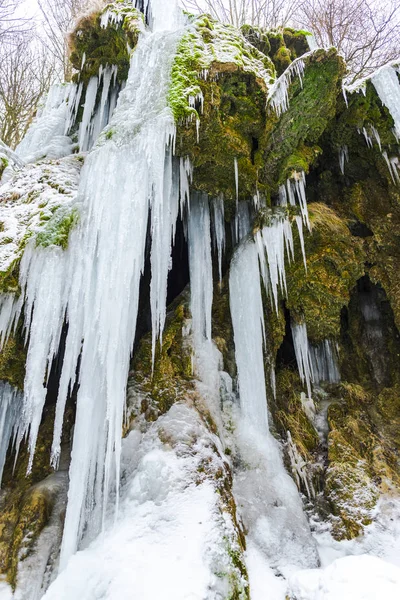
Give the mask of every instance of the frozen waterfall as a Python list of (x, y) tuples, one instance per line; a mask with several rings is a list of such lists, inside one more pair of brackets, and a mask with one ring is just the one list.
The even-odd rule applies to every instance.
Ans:
[[(61, 570), (77, 548), (83, 533), (96, 535), (104, 518), (109, 490), (116, 487), (116, 511), (118, 507), (121, 438), (130, 356), (135, 335), (140, 280), (143, 273), (149, 211), (152, 240), (151, 254), (152, 276), (151, 288), (154, 336), (161, 334), (164, 323), (171, 248), (179, 206), (179, 182), (169, 149), (175, 134), (174, 120), (166, 100), (172, 63), (183, 30), (179, 22), (170, 16), (176, 12), (159, 1), (153, 0), (152, 11), (156, 31), (142, 36), (134, 53), (126, 87), (121, 94), (111, 124), (113, 135), (101, 141), (88, 156), (83, 167), (78, 195), (81, 217), (79, 225), (71, 235), (68, 250), (64, 252), (55, 246), (40, 250), (30, 243), (22, 258), (20, 281), (25, 303), (25, 327), (30, 333), (23, 405), (23, 417), (19, 427), (18, 442), (28, 433), (31, 463), (47, 391), (42, 382), (57, 351), (64, 319), (68, 324), (64, 361), (60, 381), (53, 441), (52, 462), (56, 466), (59, 459), (64, 409), (68, 394), (74, 383), (79, 383), (67, 509), (60, 563)], [(7, 331), (20, 301), (15, 300), (14, 308), (5, 303), (0, 322)], [(61, 115), (56, 127), (64, 132), (68, 114), (64, 100), (57, 97)], [(105, 72), (103, 85), (108, 86), (108, 76)], [(89, 117), (82, 130), (88, 131)]]

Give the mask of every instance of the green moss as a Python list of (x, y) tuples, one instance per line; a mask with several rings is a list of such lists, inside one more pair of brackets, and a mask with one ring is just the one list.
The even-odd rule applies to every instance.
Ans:
[(27, 353), (22, 332), (22, 324), (20, 324), (14, 334), (10, 336), (7, 342), (2, 349), (0, 356), (0, 380), (7, 381), (13, 386), (21, 390), (23, 389), (25, 376), (25, 368)]
[(193, 100), (203, 93), (204, 71), (208, 71), (208, 78), (212, 78), (220, 73), (240, 71), (252, 74), (264, 88), (274, 74), (274, 69), (270, 60), (255, 47), (248, 43), (240, 31), (231, 26), (222, 24), (212, 20), (204, 14), (194, 22), (193, 28), (183, 36), (178, 47), (171, 74), (171, 83), (168, 97), (168, 101), (177, 122), (200, 118), (200, 112), (197, 107), (192, 105)]
[(277, 71), (278, 77), (282, 74), (292, 62), (292, 58), (290, 50), (283, 45), (282, 45), (273, 56), (273, 61)]
[[(328, 421), (330, 430), (328, 438), (328, 466), (326, 474), (325, 494), (331, 505), (335, 517), (333, 521), (333, 533), (337, 539), (346, 538), (350, 539), (362, 533), (363, 527), (371, 522), (372, 510), (375, 506), (381, 491), (386, 492), (399, 484), (398, 445), (399, 440), (390, 436), (396, 429), (389, 424), (393, 409), (395, 415), (398, 408), (399, 388), (384, 391), (378, 402), (375, 395), (367, 393), (365, 389), (357, 384), (342, 383), (338, 392), (339, 401), (332, 404), (328, 411)], [(387, 430), (381, 425), (386, 421), (388, 425)], [(388, 400), (388, 408), (383, 404)]]
[(361, 241), (352, 236), (345, 222), (333, 211), (324, 205), (315, 203), (308, 206), (311, 225), (311, 234), (305, 231), (305, 244), (307, 268), (306, 273), (303, 265), (300, 244), (297, 232), (295, 236), (295, 260), (288, 265), (286, 270), (288, 295), (287, 304), (293, 318), (299, 322), (305, 320), (310, 340), (317, 343), (327, 338), (338, 339), (340, 335), (341, 319), (341, 310), (350, 302), (350, 293), (357, 281), (364, 273), (364, 257)]
[(267, 139), (264, 149), (264, 174), (267, 183), (273, 192), (292, 175), (293, 165), (299, 162), (299, 155), (303, 155), (301, 162), (303, 170), (306, 164), (310, 165), (315, 159), (319, 152), (316, 146), (330, 121), (335, 116), (337, 99), (341, 91), (341, 79), (345, 71), (345, 66), (343, 61), (333, 49), (328, 51), (316, 51), (305, 59), (306, 66), (303, 79), (303, 85), (296, 77), (289, 87), (289, 109), (278, 119), (271, 110), (267, 123)]
[(19, 272), (20, 256), (18, 256), (9, 266), (6, 271), (0, 271), (0, 293), (19, 293)]
[(286, 432), (290, 432), (292, 439), (300, 453), (306, 461), (310, 461), (312, 454), (316, 451), (319, 444), (318, 434), (306, 415), (302, 406), (300, 398), (303, 388), (298, 373), (290, 369), (286, 368), (280, 370), (277, 375), (276, 389), (277, 389), (276, 399), (273, 404), (274, 410), (274, 418), (276, 426), (284, 439), (286, 439)]
[(47, 224), (40, 231), (36, 236), (36, 245), (38, 246), (47, 247), (51, 245), (59, 246), (64, 250), (68, 247), (68, 243), (70, 232), (76, 225), (79, 219), (79, 214), (77, 210), (67, 211), (61, 208), (56, 210), (53, 215), (47, 215), (41, 219), (43, 220), (47, 220)]
[[(8, 454), (3, 475), (0, 520), (0, 573), (6, 575), (7, 579), (14, 590), (17, 582), (18, 566), (20, 561), (25, 559), (31, 552), (42, 529), (47, 524), (53, 506), (54, 496), (46, 487), (40, 484), (53, 470), (50, 466), (50, 455), (54, 422), (55, 406), (45, 408), (40, 428), (31, 472), (27, 474), (29, 455), (26, 443), (22, 442), (15, 468), (13, 454)], [(63, 432), (63, 439), (67, 439), (70, 434), (70, 425)]]
[[(122, 83), (127, 79), (130, 63), (130, 54), (129, 49), (136, 46), (139, 34), (143, 26), (143, 15), (129, 3), (121, 2), (116, 2), (107, 6), (100, 12), (95, 12), (80, 19), (69, 39), (71, 65), (80, 73), (73, 78), (87, 83), (91, 77), (98, 75), (100, 67), (115, 65), (118, 67), (117, 80)], [(121, 20), (118, 24), (110, 22), (106, 28), (101, 26), (101, 15), (108, 10), (120, 16)]]
[(245, 38), (256, 48), (262, 53), (267, 56), (270, 56), (271, 49), (271, 45), (269, 39), (268, 32), (264, 29), (256, 26), (248, 25), (244, 25), (240, 28)]
[(2, 176), (5, 169), (8, 167), (9, 163), (8, 159), (6, 157), (2, 156), (0, 156), (0, 180)]

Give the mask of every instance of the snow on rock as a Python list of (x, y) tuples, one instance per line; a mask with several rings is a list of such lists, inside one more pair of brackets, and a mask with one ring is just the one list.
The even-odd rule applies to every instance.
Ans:
[(75, 600), (79, 598), (106, 600), (129, 600), (133, 597), (143, 600), (153, 600), (161, 597), (166, 600), (217, 599), (230, 596), (234, 587), (238, 592), (238, 598), (244, 598), (245, 580), (233, 560), (240, 550), (232, 517), (217, 491), (216, 471), (225, 472), (226, 466), (220, 452), (218, 438), (207, 431), (195, 409), (176, 403), (166, 415), (162, 416), (143, 433), (134, 428), (123, 442), (121, 502), (118, 516), (114, 524), (114, 511), (109, 513), (105, 531), (84, 549), (71, 557), (65, 569), (50, 587), (42, 600)]
[(289, 586), (291, 590), (291, 597), (297, 600), (376, 600), (380, 598), (387, 600), (398, 600), (400, 588), (400, 569), (374, 556), (362, 555), (339, 558), (324, 569), (318, 569), (299, 571), (290, 578)]
[(78, 156), (72, 156), (58, 160), (29, 165), (0, 187), (0, 272), (6, 272), (11, 265), (22, 256), (24, 243), (29, 236), (42, 234), (41, 244), (46, 245), (54, 240), (54, 234), (58, 224), (69, 214), (70, 215), (75, 206), (79, 176), (82, 163)]

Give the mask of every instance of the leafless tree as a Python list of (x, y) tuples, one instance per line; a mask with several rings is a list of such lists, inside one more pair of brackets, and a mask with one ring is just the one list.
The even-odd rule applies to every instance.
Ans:
[(213, 17), (223, 22), (230, 23), (238, 27), (246, 23), (252, 25), (273, 28), (286, 25), (290, 20), (295, 12), (302, 5), (302, 0), (197, 0), (182, 0), (182, 4), (188, 11), (203, 12), (209, 13)]
[(0, 0), (0, 43), (4, 43), (5, 40), (10, 41), (11, 37), (25, 30), (27, 25), (27, 20), (21, 16), (17, 16), (16, 10), (21, 3), (21, 0)]
[(24, 33), (14, 37), (13, 41), (2, 45), (0, 51), (0, 139), (12, 148), (16, 147), (26, 132), (36, 112), (39, 101), (47, 91), (52, 81), (54, 70), (54, 65), (48, 58), (45, 48), (39, 44), (35, 38)]
[(318, 45), (325, 47), (334, 46), (342, 53), (345, 58), (350, 71), (350, 80), (366, 75), (387, 62), (400, 57), (400, 4), (398, 0), (305, 0), (296, 14), (296, 21), (298, 25), (313, 32)]

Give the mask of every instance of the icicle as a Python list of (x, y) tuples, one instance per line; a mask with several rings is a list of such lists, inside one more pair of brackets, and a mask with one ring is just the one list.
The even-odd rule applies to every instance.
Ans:
[(111, 81), (113, 74), (113, 69), (107, 65), (104, 70), (102, 74), (102, 78), (103, 84), (101, 97), (99, 110), (99, 114), (100, 130), (106, 125), (103, 121), (105, 106), (108, 99), (109, 92)]
[(325, 340), (316, 346), (309, 344), (310, 359), (312, 366), (312, 371), (315, 384), (318, 385), (323, 382), (332, 383), (332, 384), (340, 382), (340, 375), (337, 360), (337, 351), (331, 340)]
[(203, 340), (211, 341), (211, 315), (213, 291), (211, 246), (209, 206), (207, 195), (200, 193), (193, 193), (191, 200), (191, 207), (188, 224), (190, 277), (192, 328), (195, 346), (200, 347)]
[(298, 450), (292, 439), (290, 432), (287, 430), (287, 448), (292, 472), (299, 490), (301, 489), (301, 483), (303, 483), (308, 499), (316, 498), (315, 490), (312, 483), (307, 474), (307, 463)]
[(317, 49), (318, 47), (314, 34), (307, 33), (306, 38), (308, 45), (310, 51), (313, 51)]
[(184, 207), (187, 203), (188, 207), (190, 207), (189, 203), (190, 193), (190, 185), (192, 181), (193, 172), (193, 168), (190, 161), (189, 156), (184, 159), (181, 156), (180, 161), (180, 208), (182, 219), (184, 215)]
[(222, 260), (223, 254), (225, 250), (225, 230), (224, 207), (224, 201), (222, 196), (213, 200), (213, 237), (215, 241), (215, 245), (217, 250), (219, 279), (221, 284), (222, 278)]
[(68, 116), (66, 120), (64, 131), (64, 135), (68, 135), (70, 131), (76, 120), (81, 98), (82, 93), (83, 89), (83, 84), (82, 82), (78, 85), (74, 84), (73, 92), (70, 94), (68, 102)]
[(302, 78), (305, 67), (304, 59), (309, 55), (307, 53), (301, 57), (294, 60), (284, 72), (276, 81), (271, 88), (268, 95), (268, 100), (274, 109), (278, 117), (288, 110), (289, 104), (288, 88), (294, 76), (299, 78), (301, 86), (303, 85)]
[(377, 73), (372, 76), (371, 80), (376, 90), (383, 105), (387, 107), (393, 119), (397, 135), (400, 136), (400, 84), (396, 70), (391, 66), (387, 66), (378, 70)]
[[(291, 178), (287, 180), (287, 186), (286, 184), (287, 193), (287, 197), (291, 206), (296, 206), (296, 198), (297, 198), (300, 208), (303, 220), (303, 221), (307, 226), (310, 231), (310, 225), (307, 204), (306, 194), (305, 190), (306, 182), (304, 171), (297, 173)], [(280, 194), (284, 193), (281, 190)]]
[(378, 132), (375, 127), (371, 125), (371, 129), (372, 133), (374, 136), (378, 144), (380, 151), (382, 150), (380, 136)]
[(238, 207), (239, 195), (239, 179), (238, 166), (238, 162), (237, 158), (234, 158), (234, 165), (235, 181), (236, 201), (236, 207)]
[(292, 230), (289, 221), (279, 219), (270, 226), (264, 227), (262, 231), (258, 231), (255, 236), (256, 245), (258, 253), (261, 273), (264, 283), (267, 292), (270, 296), (277, 312), (278, 310), (278, 292), (280, 288), (286, 294), (285, 257), (285, 251), (292, 256), (294, 251), (293, 244)]
[(151, 204), (151, 235), (152, 239), (151, 256), (151, 269), (152, 273), (150, 293), (150, 299), (152, 318), (152, 362), (154, 366), (156, 342), (158, 337), (162, 343), (162, 333), (165, 325), (168, 275), (171, 265), (171, 251), (175, 236), (175, 231), (179, 210), (179, 181), (178, 174), (173, 168), (172, 150), (170, 146), (166, 156), (164, 168), (160, 170), (159, 180), (154, 182)]
[(308, 397), (311, 398), (311, 383), (313, 380), (313, 373), (311, 360), (310, 356), (308, 340), (306, 324), (305, 323), (299, 324), (291, 322), (291, 325), (295, 354), (301, 381), (306, 383)]
[(302, 217), (303, 217), (303, 221), (307, 226), (310, 231), (310, 225), (307, 204), (305, 189), (306, 184), (305, 173), (301, 172), (299, 177), (295, 179), (295, 185), (301, 211)]
[(263, 348), (264, 332), (264, 322), (257, 248), (253, 241), (247, 241), (238, 248), (231, 262), (229, 286), (230, 290), (230, 304), (234, 335), (236, 361), (238, 372), (238, 379), (241, 409), (244, 417), (258, 431), (264, 434), (268, 434), (268, 418), (265, 382)]
[(7, 383), (0, 381), (0, 486), (1, 486), (3, 471), (7, 452), (11, 441), (15, 435), (16, 430), (20, 416), (23, 399), (23, 394), (17, 389), (12, 387)]
[(87, 151), (89, 144), (90, 128), (92, 116), (94, 112), (97, 93), (98, 89), (99, 81), (97, 76), (90, 79), (87, 87), (84, 108), (82, 119), (79, 132), (79, 143), (80, 151)]
[(55, 84), (50, 88), (44, 105), (39, 108), (37, 115), (25, 136), (16, 149), (16, 153), (26, 162), (35, 162), (46, 157), (52, 159), (60, 158), (68, 155), (72, 153), (73, 147), (71, 139), (65, 135), (66, 125), (69, 120), (69, 110), (70, 100), (73, 99), (76, 92), (76, 84)]
[(250, 231), (251, 227), (251, 221), (249, 207), (249, 203), (245, 201), (242, 201), (238, 203), (236, 215), (234, 220), (232, 224), (232, 236), (234, 245), (238, 244)]
[(398, 160), (396, 157), (389, 159), (388, 155), (386, 151), (383, 151), (382, 154), (383, 158), (384, 158), (389, 170), (390, 175), (394, 185), (396, 185), (396, 183), (400, 185), (400, 179), (398, 171)]
[(348, 104), (347, 92), (345, 87), (342, 83), (342, 92), (345, 103), (347, 108), (348, 108), (349, 105)]
[[(369, 148), (372, 148), (373, 146), (372, 140), (371, 139), (365, 127), (364, 126), (362, 131), (366, 142), (366, 143)], [(340, 154), (340, 149), (339, 152)]]
[(295, 218), (297, 226), (299, 235), (300, 243), (305, 270), (307, 273), (307, 265), (305, 247), (304, 239), (303, 226), (302, 218), (298, 215)]
[[(345, 162), (348, 162), (349, 160), (348, 148), (347, 145), (342, 146), (344, 147), (339, 148), (339, 164), (342, 175), (344, 175), (345, 169)], [(372, 146), (372, 141), (371, 144)]]

